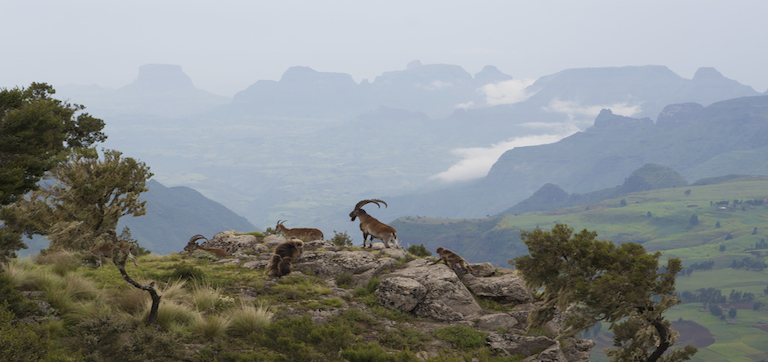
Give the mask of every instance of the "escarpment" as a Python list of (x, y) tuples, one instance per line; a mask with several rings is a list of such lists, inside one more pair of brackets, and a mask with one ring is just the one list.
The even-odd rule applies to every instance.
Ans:
[[(320, 278), (326, 282), (331, 291), (327, 298), (340, 298), (349, 301), (340, 307), (311, 309), (291, 308), (291, 315), (310, 314), (314, 323), (324, 323), (328, 318), (353, 308), (366, 312), (372, 306), (353, 302), (351, 296), (357, 290), (370, 286), (372, 280), (378, 281), (374, 293), (376, 302), (381, 307), (413, 316), (413, 321), (402, 323), (383, 321), (388, 328), (412, 328), (428, 332), (450, 326), (462, 326), (486, 333), (485, 346), (496, 355), (521, 356), (527, 361), (588, 361), (594, 341), (572, 337), (560, 339), (555, 338), (564, 318), (560, 314), (541, 331), (531, 334), (526, 333), (528, 313), (540, 304), (513, 269), (495, 268), (489, 263), (473, 263), (454, 269), (443, 263), (436, 263), (436, 257), (419, 258), (402, 249), (386, 248), (383, 242), (374, 243), (372, 248), (349, 247), (343, 248), (324, 240), (311, 240), (303, 243), (303, 253), (292, 259), (289, 274), (280, 278)], [(262, 274), (268, 268), (278, 245), (284, 245), (287, 239), (273, 235), (258, 237), (251, 235), (237, 235), (232, 231), (217, 234), (200, 246), (208, 248), (222, 248), (230, 255), (214, 263), (235, 264), (244, 267), (242, 273), (252, 272)], [(444, 347), (436, 343), (420, 353), (437, 356)], [(279, 284), (279, 278), (274, 277), (268, 283)]]

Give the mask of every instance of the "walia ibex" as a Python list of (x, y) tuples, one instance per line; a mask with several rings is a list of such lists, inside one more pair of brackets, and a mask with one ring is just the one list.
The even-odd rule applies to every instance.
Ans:
[(102, 264), (102, 257), (112, 258), (112, 252), (115, 245), (116, 245), (121, 249), (127, 252), (127, 258), (132, 259), (135, 266), (137, 266), (136, 258), (130, 251), (133, 245), (123, 240), (118, 240), (115, 230), (108, 230), (106, 233), (109, 239), (100, 245), (96, 243), (91, 244), (89, 248), (90, 253), (97, 257), (97, 268), (101, 268)]
[(184, 251), (190, 253), (196, 250), (203, 250), (208, 252), (220, 258), (227, 256), (227, 251), (223, 249), (219, 248), (208, 248), (200, 246), (196, 243), (197, 240), (204, 239), (209, 240), (202, 235), (198, 234), (191, 237), (188, 243), (184, 248)]
[(287, 238), (294, 238), (302, 240), (306, 242), (316, 240), (323, 240), (323, 234), (320, 230), (312, 228), (294, 228), (290, 229), (286, 228), (283, 224), (286, 220), (278, 220), (275, 231), (283, 234)]
[(389, 243), (393, 242), (396, 248), (399, 248), (399, 243), (397, 237), (397, 231), (391, 226), (385, 224), (373, 217), (367, 214), (361, 207), (369, 203), (373, 203), (380, 207), (379, 203), (383, 203), (387, 207), (388, 205), (384, 201), (376, 199), (369, 199), (358, 202), (354, 209), (349, 215), (351, 217), (351, 221), (355, 221), (356, 217), (360, 219), (360, 228), (363, 233), (364, 239), (363, 247), (365, 247), (367, 239), (370, 235), (370, 242), (369, 247), (372, 246), (373, 239), (379, 239), (383, 241), (386, 248), (390, 248)]

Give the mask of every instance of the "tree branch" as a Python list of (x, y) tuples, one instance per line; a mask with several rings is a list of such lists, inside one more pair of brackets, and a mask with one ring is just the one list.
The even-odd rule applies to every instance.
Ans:
[(152, 325), (156, 323), (158, 316), (158, 310), (161, 297), (154, 288), (154, 281), (147, 285), (142, 285), (131, 278), (127, 273), (125, 269), (125, 264), (128, 257), (128, 252), (120, 248), (118, 242), (115, 242), (112, 252), (114, 265), (115, 264), (123, 277), (128, 283), (139, 289), (148, 291), (152, 299), (152, 304), (150, 312), (145, 323), (147, 325)]
[(656, 329), (659, 335), (660, 343), (655, 350), (648, 359), (647, 362), (654, 362), (658, 360), (663, 354), (671, 345), (669, 341), (669, 331), (667, 327), (661, 322), (663, 320), (660, 318), (656, 318), (651, 321), (651, 323)]

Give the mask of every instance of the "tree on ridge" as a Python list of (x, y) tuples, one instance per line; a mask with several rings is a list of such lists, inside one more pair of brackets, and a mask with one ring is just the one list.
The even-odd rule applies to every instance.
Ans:
[(529, 255), (518, 257), (509, 262), (517, 268), (529, 288), (534, 290), (543, 289), (544, 304), (529, 313), (528, 330), (539, 329), (554, 317), (557, 309), (567, 314), (558, 337), (570, 337), (590, 328), (598, 322), (608, 322), (614, 334), (614, 349), (606, 348), (606, 355), (613, 361), (674, 362), (688, 360), (697, 350), (693, 345), (667, 351), (677, 339), (678, 333), (672, 330), (670, 321), (663, 317), (664, 312), (680, 302), (675, 295), (675, 275), (681, 271), (682, 265), (678, 258), (670, 258), (664, 268), (659, 267), (660, 251), (649, 255), (641, 245), (629, 242), (617, 245), (610, 241), (596, 240), (597, 233), (584, 230), (574, 236), (573, 229), (564, 224), (557, 224), (550, 232), (539, 229), (521, 232), (521, 238), (529, 248)]

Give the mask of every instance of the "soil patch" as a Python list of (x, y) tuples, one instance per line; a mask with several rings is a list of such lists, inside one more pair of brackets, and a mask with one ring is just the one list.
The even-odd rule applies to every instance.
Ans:
[(697, 348), (704, 348), (714, 343), (715, 341), (714, 337), (708, 329), (697, 323), (692, 321), (676, 321), (671, 324), (673, 329), (679, 332), (680, 335), (678, 339), (675, 343), (676, 346), (680, 346), (691, 345)]

